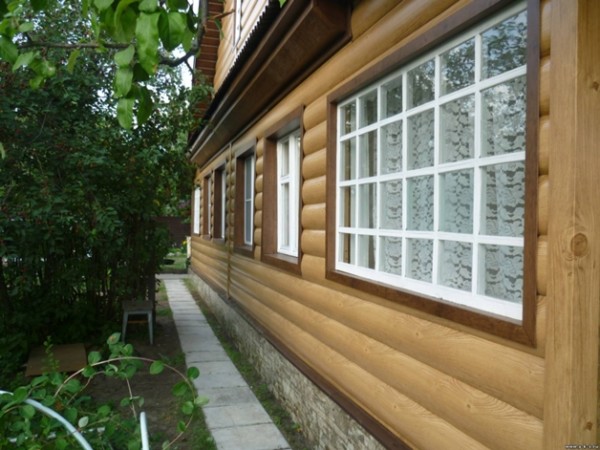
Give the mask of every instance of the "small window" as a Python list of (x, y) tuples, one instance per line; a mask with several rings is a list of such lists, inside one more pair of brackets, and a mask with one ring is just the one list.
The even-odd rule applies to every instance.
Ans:
[(300, 107), (299, 110), (286, 117), (267, 134), (263, 159), (264, 170), (263, 211), (263, 224), (262, 229), (263, 235), (262, 260), (295, 272), (300, 272), (300, 234), (301, 186), (302, 130), (300, 117), (302, 112)]
[(212, 194), (211, 190), (211, 178), (209, 174), (208, 176), (204, 177), (202, 191), (203, 191), (202, 206), (202, 235), (206, 237), (210, 237), (211, 209)]
[(226, 180), (225, 168), (223, 167), (218, 169), (214, 173), (214, 202), (213, 235), (213, 239), (225, 239), (226, 237)]
[(237, 156), (236, 163), (236, 183), (235, 200), (236, 204), (234, 217), (235, 221), (234, 240), (235, 238), (235, 248), (243, 252), (247, 252), (247, 256), (252, 256), (252, 252), (254, 240), (254, 197), (255, 193), (254, 189), (255, 177), (255, 152), (253, 143), (249, 149), (245, 149)]
[[(451, 39), (444, 39), (441, 46), (415, 59), (407, 55), (405, 64), (370, 83), (357, 92), (341, 89), (330, 97), (336, 132), (328, 157), (336, 171), (329, 171), (328, 231), (332, 238), (328, 243), (327, 277), (370, 291), (377, 291), (407, 304), (440, 314), (452, 305), (513, 321), (524, 321), (525, 289), (525, 253), (527, 232), (525, 222), (525, 177), (529, 152), (526, 126), (528, 94), (527, 42), (528, 30), (526, 5), (520, 2)], [(480, 318), (465, 323), (482, 322)], [(448, 317), (458, 317), (454, 311)]]
[(298, 206), (299, 192), (299, 182), (300, 132), (297, 130), (277, 140), (277, 209), (278, 213), (277, 222), (277, 253), (286, 254), (294, 257), (298, 257), (298, 218), (299, 210)]
[(200, 216), (201, 205), (201, 190), (199, 186), (194, 189), (194, 193), (193, 210), (194, 214), (193, 219), (193, 234), (200, 235), (201, 225), (200, 221), (201, 215)]

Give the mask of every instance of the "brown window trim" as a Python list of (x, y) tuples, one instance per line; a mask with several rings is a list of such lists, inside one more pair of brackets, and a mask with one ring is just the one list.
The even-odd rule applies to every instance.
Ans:
[(251, 245), (246, 244), (244, 240), (245, 226), (245, 162), (247, 158), (252, 157), (256, 158), (256, 139), (251, 139), (250, 141), (244, 142), (237, 146), (233, 151), (236, 159), (235, 168), (235, 180), (234, 219), (234, 252), (252, 258), (254, 255), (254, 237)]
[(299, 128), (302, 142), (304, 131), (302, 118), (305, 107), (301, 106), (280, 120), (266, 132), (263, 160), (263, 211), (261, 257), (261, 261), (294, 273), (300, 274), (302, 253), (301, 248), (301, 239), (302, 229), (300, 220), (302, 207), (302, 173), (301, 169), (303, 156), (303, 151), (300, 152), (300, 183), (298, 197), (298, 257), (277, 253), (277, 193), (276, 176), (277, 162), (276, 158), (277, 152), (277, 139)]
[(202, 238), (207, 239), (211, 239), (211, 231), (210, 224), (211, 220), (210, 207), (212, 193), (211, 190), (211, 174), (205, 175), (202, 180), (202, 196), (201, 200), (202, 206), (201, 211), (202, 215), (201, 220), (201, 234)]
[(453, 14), (426, 32), (411, 41), (329, 95), (328, 101), (327, 194), (327, 236), (333, 237), (327, 240), (326, 275), (328, 279), (439, 317), (532, 347), (536, 347), (535, 336), (537, 300), (536, 273), (537, 231), (538, 138), (539, 118), (539, 67), (540, 63), (539, 40), (539, 3), (534, 0), (528, 0), (527, 106), (526, 129), (526, 169), (525, 204), (523, 318), (521, 323), (478, 311), (468, 310), (453, 304), (422, 296), (336, 270), (335, 251), (336, 186), (337, 174), (336, 162), (337, 150), (337, 102), (376, 81), (453, 36), (467, 29), (513, 1), (491, 0), (485, 2), (473, 2)]

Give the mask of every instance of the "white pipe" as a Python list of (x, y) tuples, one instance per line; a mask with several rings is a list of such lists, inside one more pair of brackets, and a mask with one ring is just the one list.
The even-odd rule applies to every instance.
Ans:
[(150, 450), (148, 434), (147, 427), (146, 415), (145, 412), (141, 412), (140, 415), (140, 429), (142, 445), (142, 450)]
[[(26, 399), (24, 402), (30, 405), (49, 416), (57, 420), (69, 431), (85, 450), (93, 450), (89, 444), (77, 429), (69, 422), (63, 417), (55, 411), (49, 408), (34, 400), (30, 399)], [(0, 394), (6, 394), (13, 395), (13, 393), (1, 390), (0, 389)]]

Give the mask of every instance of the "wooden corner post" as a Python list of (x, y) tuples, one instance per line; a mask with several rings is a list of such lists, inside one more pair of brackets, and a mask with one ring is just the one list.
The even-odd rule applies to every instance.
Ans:
[(600, 281), (600, 2), (596, 0), (552, 0), (551, 27), (550, 121), (549, 166), (551, 212), (549, 222), (549, 306), (546, 354), (545, 401), (544, 410), (544, 449), (583, 448), (571, 446), (597, 443), (598, 374)]

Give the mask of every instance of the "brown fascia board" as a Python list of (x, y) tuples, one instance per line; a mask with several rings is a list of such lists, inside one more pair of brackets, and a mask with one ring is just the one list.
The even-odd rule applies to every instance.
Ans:
[(271, 106), (281, 99), (328, 58), (335, 51), (350, 40), (350, 2), (335, 0), (288, 0), (262, 39), (254, 47), (250, 56), (237, 67), (232, 68), (230, 81), (226, 80), (209, 107), (208, 112), (204, 117), (205, 126), (196, 132), (189, 154), (190, 160), (201, 166), (210, 160), (236, 136), (255, 122), (267, 112)]

